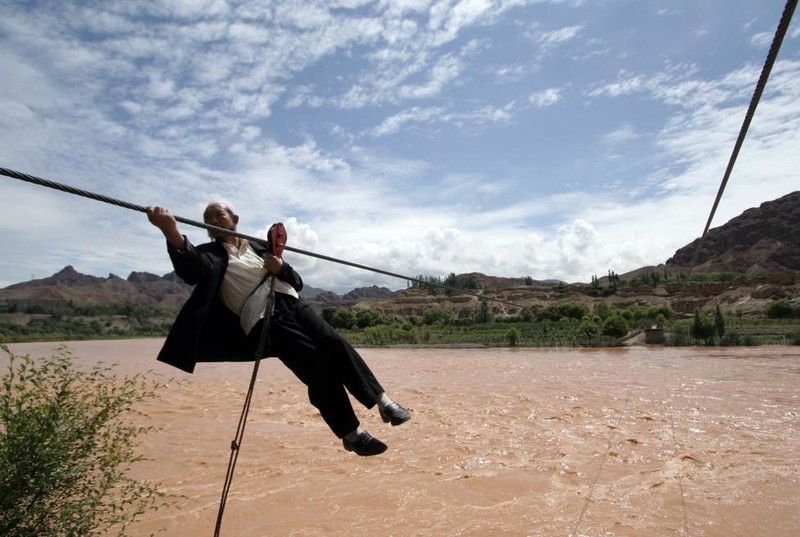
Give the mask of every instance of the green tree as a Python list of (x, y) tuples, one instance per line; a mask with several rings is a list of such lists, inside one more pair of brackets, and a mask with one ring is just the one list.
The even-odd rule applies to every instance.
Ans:
[(356, 323), (359, 328), (363, 328), (370, 327), (382, 324), (383, 320), (381, 314), (375, 310), (369, 309), (359, 310), (356, 314)]
[(712, 321), (708, 317), (707, 315), (703, 314), (698, 310), (696, 310), (694, 315), (691, 332), (692, 337), (696, 339), (702, 339), (708, 341), (714, 338), (715, 327)]
[(714, 323), (716, 335), (721, 339), (725, 334), (725, 320), (720, 308), (718, 304), (715, 310)]
[(591, 283), (590, 285), (591, 289), (596, 290), (600, 289), (600, 284), (597, 275), (592, 275), (591, 278)]
[(594, 307), (594, 313), (600, 317), (603, 320), (607, 319), (615, 309), (614, 306), (604, 302), (599, 302)]
[(11, 537), (53, 536), (60, 537), (83, 537), (109, 534), (109, 528), (123, 536), (128, 525), (149, 509), (165, 505), (168, 499), (153, 483), (133, 481), (126, 473), (131, 464), (143, 460), (133, 449), (137, 435), (148, 432), (152, 428), (132, 425), (123, 418), (136, 413), (134, 406), (142, 401), (153, 398), (162, 385), (146, 380), (142, 374), (121, 379), (111, 375), (111, 368), (96, 367), (87, 373), (74, 369), (68, 352), (63, 348), (53, 356), (36, 360), (12, 354), (4, 344), (0, 347), (9, 357), (8, 371), (0, 380), (0, 535)]
[(489, 306), (487, 300), (482, 300), (479, 311), (476, 315), (475, 320), (479, 323), (489, 323), (491, 320), (491, 314)]
[(346, 309), (332, 308), (324, 308), (322, 314), (322, 318), (334, 328), (345, 329), (355, 328), (357, 325), (357, 318), (356, 314)]
[(609, 287), (613, 290), (617, 290), (621, 285), (621, 280), (620, 276), (613, 271), (609, 269), (608, 274)]
[(452, 314), (446, 309), (438, 306), (426, 308), (423, 313), (423, 324), (430, 325), (437, 323), (444, 325), (449, 324), (452, 319)]
[(507, 332), (507, 339), (509, 347), (516, 347), (518, 343), (520, 335), (519, 331), (516, 326), (512, 326)]

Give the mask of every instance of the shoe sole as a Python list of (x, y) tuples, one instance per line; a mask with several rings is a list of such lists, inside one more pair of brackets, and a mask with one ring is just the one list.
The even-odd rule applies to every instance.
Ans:
[(388, 446), (384, 446), (377, 451), (369, 452), (360, 452), (354, 448), (348, 446), (344, 446), (346, 451), (355, 453), (357, 455), (364, 457), (369, 456), (373, 456), (381, 454), (388, 450)]
[(401, 419), (394, 419), (386, 417), (382, 417), (383, 422), (386, 423), (391, 423), (392, 426), (398, 426), (410, 420), (411, 416), (409, 415)]

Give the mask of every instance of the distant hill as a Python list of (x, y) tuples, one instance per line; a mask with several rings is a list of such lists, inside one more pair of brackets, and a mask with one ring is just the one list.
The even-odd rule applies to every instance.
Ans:
[[(781, 285), (794, 285), (800, 265), (800, 190), (748, 210), (725, 224), (709, 231), (694, 273), (729, 272), (751, 275), (780, 275)], [(110, 274), (107, 278), (81, 274), (70, 265), (50, 277), (14, 284), (0, 290), (0, 300), (21, 307), (36, 305), (49, 306), (70, 302), (88, 305), (124, 304), (152, 306), (175, 312), (184, 303), (191, 289), (172, 273), (160, 276), (143, 272), (133, 272), (126, 279)], [(329, 305), (362, 307), (366, 305), (401, 315), (418, 314), (421, 309), (442, 302), (466, 315), (477, 306), (477, 298), (469, 293), (431, 294), (415, 288), (394, 292), (386, 288), (373, 286), (355, 289), (343, 295), (309, 286), (300, 294), (319, 308)], [(554, 302), (586, 300), (585, 284), (568, 284), (552, 280), (535, 281), (525, 278), (505, 278), (477, 273), (458, 275), (458, 279), (470, 279), (476, 281), (483, 296), (535, 307)], [(679, 310), (687, 310), (707, 304), (711, 293), (708, 288), (694, 291), (701, 296), (693, 298), (676, 298), (677, 288), (666, 286), (618, 292), (608, 300), (620, 303), (667, 303)], [(654, 267), (643, 267), (622, 276), (630, 281), (655, 272), (671, 277), (687, 271), (697, 244), (696, 240), (676, 251), (665, 264)], [(796, 288), (774, 291), (762, 286), (723, 299), (729, 302), (745, 304), (755, 295), (761, 301), (775, 296), (797, 298)], [(504, 307), (496, 304), (493, 309), (498, 313), (506, 311)], [(713, 292), (719, 295), (728, 287), (722, 287)]]
[(163, 276), (159, 276), (143, 272), (132, 272), (127, 279), (111, 274), (105, 278), (81, 274), (70, 265), (50, 277), (14, 284), (0, 290), (0, 298), (22, 305), (52, 305), (71, 301), (77, 304), (100, 305), (126, 304), (158, 307), (168, 310), (177, 310), (189, 295), (190, 287), (184, 283), (173, 272)]
[[(151, 306), (176, 312), (189, 296), (191, 287), (183, 282), (174, 272), (161, 276), (145, 272), (133, 272), (125, 279), (113, 274), (103, 277), (82, 274), (76, 271), (73, 266), (67, 266), (51, 276), (10, 285), (0, 291), (0, 300), (6, 300), (22, 307), (31, 306), (52, 306), (69, 302), (85, 305), (102, 305), (125, 304), (141, 306)], [(304, 299), (322, 304), (335, 303), (354, 303), (359, 301), (391, 298), (395, 293), (387, 288), (374, 286), (354, 289), (342, 296), (327, 290), (306, 286), (300, 294)]]

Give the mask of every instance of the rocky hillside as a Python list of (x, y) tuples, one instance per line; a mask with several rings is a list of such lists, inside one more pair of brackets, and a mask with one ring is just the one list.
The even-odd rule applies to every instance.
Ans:
[(70, 265), (51, 276), (12, 285), (0, 290), (0, 300), (5, 300), (22, 307), (35, 305), (47, 307), (72, 301), (77, 304), (96, 305), (130, 304), (140, 306), (152, 306), (176, 311), (189, 295), (190, 287), (182, 282), (174, 273), (159, 276), (143, 272), (132, 272), (126, 280), (113, 274), (105, 278), (81, 274)]
[[(698, 272), (733, 272), (747, 274), (757, 272), (796, 271), (800, 270), (800, 190), (748, 210), (721, 226), (709, 230), (700, 253), (694, 270)], [(689, 267), (695, 252), (699, 239), (680, 249), (665, 263), (669, 267)]]
[[(537, 308), (556, 303), (583, 303), (590, 307), (601, 301), (623, 306), (635, 304), (668, 305), (678, 312), (691, 313), (697, 308), (715, 305), (745, 313), (761, 311), (766, 303), (777, 298), (787, 298), (797, 303), (800, 299), (800, 190), (747, 211), (723, 225), (709, 231), (693, 274), (716, 272), (732, 272), (743, 276), (725, 282), (682, 284), (676, 277), (687, 272), (698, 240), (678, 250), (665, 264), (637, 269), (621, 276), (622, 283), (612, 294), (604, 291), (609, 282), (602, 277), (600, 289), (586, 284), (567, 284), (555, 281), (532, 281), (521, 278), (502, 278), (473, 272), (458, 277), (478, 282), (480, 290), (445, 294), (439, 290), (433, 293), (417, 288), (396, 292), (374, 286), (354, 290), (342, 296), (325, 290), (308, 287), (301, 294), (319, 308), (331, 305), (342, 307), (369, 307), (400, 316), (419, 315), (430, 306), (448, 307), (458, 317), (469, 318), (478, 310), (481, 299), (488, 299), (494, 314), (513, 314), (525, 307)], [(22, 308), (35, 305), (52, 306), (71, 301), (76, 304), (100, 305), (123, 304), (153, 306), (176, 312), (191, 290), (172, 273), (163, 276), (134, 272), (124, 279), (112, 274), (105, 278), (80, 274), (69, 265), (51, 277), (15, 284), (0, 290), (0, 300)], [(650, 284), (644, 282), (648, 277), (657, 280)]]

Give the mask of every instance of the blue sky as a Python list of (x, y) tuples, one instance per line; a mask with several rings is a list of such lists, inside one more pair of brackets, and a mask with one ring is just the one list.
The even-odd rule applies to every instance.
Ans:
[[(496, 0), (291, 1), (261, 2), (210, 0), (0, 2), (0, 165), (141, 205), (160, 205), (198, 221), (208, 200), (228, 200), (241, 217), (240, 231), (259, 236), (275, 221), (285, 222), (291, 246), (411, 276), (470, 272), (587, 282), (594, 276), (662, 263), (702, 232), (785, 3), (778, 0)], [(160, 233), (139, 213), (0, 177), (5, 218), (0, 219), (0, 286), (50, 275), (67, 265), (96, 276), (144, 271), (163, 274), (171, 270)], [(800, 188), (800, 33), (795, 16), (713, 225), (718, 226), (747, 209)], [(287, 252), (307, 284), (339, 292), (368, 284), (403, 289), (403, 281)], [(206, 240), (204, 229), (182, 228), (195, 244)]]

